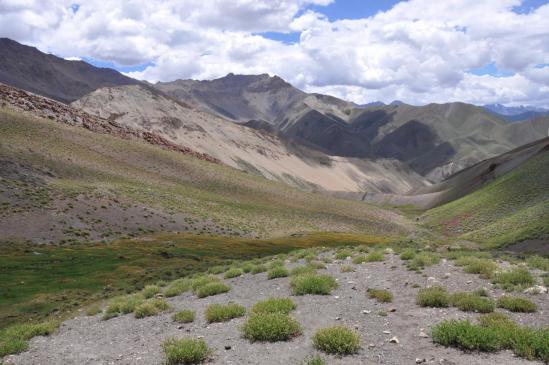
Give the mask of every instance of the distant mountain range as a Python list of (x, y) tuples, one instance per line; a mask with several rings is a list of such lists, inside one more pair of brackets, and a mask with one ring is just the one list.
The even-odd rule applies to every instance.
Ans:
[(508, 107), (501, 104), (489, 104), (482, 107), (487, 110), (497, 115), (510, 122), (514, 122), (527, 120), (532, 118), (544, 116), (549, 116), (549, 109), (540, 108), (538, 107), (528, 106)]
[(71, 104), (75, 108), (126, 126), (153, 133), (168, 141), (211, 156), (225, 164), (258, 175), (309, 190), (320, 190), (375, 193), (403, 193), (420, 189), (442, 180), (467, 167), (546, 136), (549, 125), (549, 117), (543, 116), (509, 124), (501, 115), (485, 108), (463, 103), (430, 104), (423, 106), (413, 106), (397, 101), (387, 105), (378, 102), (361, 106), (330, 96), (303, 92), (277, 76), (261, 75), (228, 75), (218, 79), (206, 81), (180, 80), (150, 84), (131, 79), (113, 70), (98, 68), (81, 61), (67, 61), (3, 38), (0, 42), (0, 82)]
[(33, 47), (26, 46), (7, 38), (0, 38), (0, 82), (42, 95), (66, 103), (73, 101), (100, 87), (135, 84), (139, 85), (140, 81), (127, 77), (112, 69), (95, 67), (83, 61), (69, 61), (50, 54), (46, 54)]

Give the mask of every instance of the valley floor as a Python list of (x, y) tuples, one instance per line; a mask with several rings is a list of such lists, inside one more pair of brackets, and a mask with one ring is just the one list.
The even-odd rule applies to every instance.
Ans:
[[(188, 292), (167, 300), (172, 308), (170, 312), (137, 320), (131, 313), (104, 321), (100, 314), (93, 316), (78, 316), (61, 325), (59, 332), (49, 337), (36, 337), (30, 341), (30, 351), (5, 357), (5, 364), (46, 365), (90, 364), (163, 364), (162, 342), (170, 337), (182, 338), (187, 337), (203, 338), (214, 351), (209, 364), (301, 364), (308, 356), (318, 354), (329, 364), (412, 364), (422, 362), (428, 364), (533, 364), (537, 362), (517, 357), (510, 351), (491, 353), (468, 353), (434, 344), (428, 335), (432, 326), (445, 319), (470, 319), (474, 321), (481, 315), (471, 312), (462, 312), (455, 308), (422, 308), (417, 305), (415, 299), (419, 288), (440, 284), (450, 292), (469, 291), (484, 287), (493, 299), (505, 293), (490, 282), (474, 274), (467, 274), (452, 261), (443, 259), (437, 264), (426, 268), (420, 273), (408, 270), (397, 254), (387, 253), (384, 261), (353, 264), (350, 258), (330, 262), (318, 272), (332, 275), (340, 286), (329, 295), (317, 295), (295, 296), (291, 294), (288, 277), (268, 280), (265, 273), (251, 274), (224, 280), (232, 289), (227, 293), (199, 299)], [(208, 324), (204, 318), (204, 312), (208, 304), (234, 302), (245, 306), (248, 312), (253, 304), (270, 297), (290, 297), (298, 306), (291, 315), (302, 325), (303, 334), (290, 341), (270, 343), (250, 342), (242, 337), (241, 327), (247, 317), (237, 318), (227, 322)], [(313, 348), (312, 337), (319, 328), (340, 324), (355, 329), (361, 336), (359, 353), (351, 356), (336, 357), (318, 352)], [(512, 313), (500, 309), (521, 325), (540, 328), (549, 326), (549, 301), (546, 294), (530, 295), (521, 294), (537, 304), (537, 313)], [(379, 303), (367, 295), (367, 288), (389, 289), (394, 295), (393, 303)], [(178, 324), (171, 319), (173, 311), (192, 308), (196, 314), (195, 322), (187, 324)], [(290, 269), (306, 263), (301, 259), (296, 262), (285, 261), (285, 266)], [(320, 258), (334, 259), (334, 251), (330, 250), (320, 254)], [(343, 266), (354, 266), (355, 272), (340, 272)], [(499, 261), (500, 267), (508, 267), (510, 263)], [(394, 336), (398, 337), (398, 343), (388, 342)]]

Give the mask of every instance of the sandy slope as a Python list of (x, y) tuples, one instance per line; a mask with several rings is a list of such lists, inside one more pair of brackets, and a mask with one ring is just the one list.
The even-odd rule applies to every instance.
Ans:
[(389, 159), (381, 159), (377, 161), (330, 156), (302, 147), (297, 147), (283, 141), (272, 135), (239, 125), (207, 113), (196, 110), (165, 96), (153, 89), (141, 86), (129, 86), (127, 87), (104, 88), (95, 91), (72, 104), (75, 108), (81, 108), (89, 113), (113, 119), (122, 124), (154, 131), (175, 142), (217, 158), (227, 165), (304, 188), (338, 191), (365, 191), (405, 192), (415, 187), (426, 185), (424, 179), (395, 160)]

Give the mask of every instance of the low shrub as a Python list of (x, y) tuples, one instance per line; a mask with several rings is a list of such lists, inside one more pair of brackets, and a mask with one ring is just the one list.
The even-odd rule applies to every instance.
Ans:
[(469, 257), (464, 257), (466, 258), (461, 258), (456, 261), (456, 265), (463, 266), (464, 272), (473, 274), (477, 274), (481, 277), (487, 279), (491, 278), (494, 272), (498, 269), (498, 265), (492, 260), (483, 258)]
[(452, 305), (456, 307), (462, 311), (472, 312), (487, 313), (493, 312), (495, 308), (495, 304), (491, 299), (473, 294), (471, 293), (461, 292), (452, 294), (450, 298)]
[(105, 310), (103, 318), (105, 320), (118, 316), (120, 314), (128, 314), (133, 312), (137, 306), (141, 305), (145, 300), (141, 294), (133, 294), (131, 295), (121, 296), (112, 299)]
[(318, 261), (311, 261), (308, 265), (308, 266), (318, 270), (319, 269), (326, 269), (326, 265), (322, 262)]
[(361, 264), (367, 261), (366, 258), (366, 256), (362, 255), (357, 256), (353, 257), (352, 262), (354, 264)]
[(231, 268), (225, 272), (224, 277), (226, 279), (238, 277), (242, 275), (243, 273), (242, 269), (238, 268)]
[(159, 286), (155, 285), (147, 285), (141, 292), (144, 298), (147, 299), (154, 297), (156, 294), (160, 293), (161, 289)]
[(210, 275), (204, 275), (202, 276), (198, 276), (194, 278), (191, 282), (191, 289), (195, 295), (199, 288), (211, 283), (218, 283), (222, 281), (216, 276)]
[(93, 316), (103, 312), (103, 311), (99, 305), (91, 305), (86, 311), (86, 315), (89, 316)]
[(219, 294), (228, 292), (231, 288), (229, 286), (221, 282), (212, 282), (199, 287), (195, 292), (195, 293), (198, 298), (202, 298)]
[(28, 323), (15, 325), (0, 330), (0, 359), (6, 355), (19, 353), (28, 350), (28, 340), (36, 336), (47, 336), (53, 333), (59, 327), (59, 323), (55, 321), (49, 321), (45, 322), (32, 324)]
[(325, 328), (317, 331), (313, 338), (314, 347), (329, 354), (342, 355), (347, 355), (355, 353), (360, 349), (360, 337), (355, 331), (343, 326), (335, 326), (333, 327)]
[(255, 265), (252, 269), (250, 273), (254, 275), (267, 271), (267, 267), (265, 265), (259, 264), (260, 265)]
[(423, 269), (428, 266), (436, 265), (440, 261), (440, 257), (438, 254), (430, 252), (422, 252), (417, 254), (410, 260), (408, 260), (407, 266), (410, 270), (414, 270), (419, 271)]
[(150, 299), (139, 305), (135, 308), (134, 313), (135, 318), (142, 318), (159, 314), (160, 312), (168, 310), (170, 307), (166, 301), (162, 299)]
[(270, 298), (266, 300), (257, 303), (251, 308), (252, 313), (279, 313), (288, 314), (296, 308), (296, 304), (289, 298)]
[(307, 294), (324, 295), (329, 295), (332, 289), (337, 288), (337, 283), (334, 278), (328, 275), (307, 274), (299, 276), (293, 277), (290, 284), (292, 291), (294, 295), (303, 295)]
[(526, 261), (529, 267), (537, 269), (544, 271), (549, 271), (549, 256), (548, 258), (535, 255), (534, 256), (530, 256)]
[(390, 291), (382, 289), (375, 289), (371, 288), (367, 290), (368, 296), (375, 299), (379, 302), (383, 303), (392, 302), (393, 298), (393, 294)]
[(339, 251), (335, 254), (335, 259), (340, 260), (344, 260), (348, 257), (352, 256), (354, 254), (349, 250), (345, 250), (347, 249)]
[(416, 251), (413, 249), (405, 249), (401, 252), (400, 257), (401, 259), (406, 261), (414, 258), (416, 254)]
[(366, 256), (366, 261), (364, 262), (373, 262), (384, 261), (385, 257), (384, 258), (384, 253), (385, 252), (377, 250), (379, 251), (374, 251), (370, 253)]
[(185, 364), (183, 365), (198, 364), (204, 362), (210, 357), (213, 352), (207, 345), (203, 339), (176, 339), (172, 338), (167, 340), (163, 343), (163, 348), (167, 365), (176, 365)]
[(277, 278), (286, 277), (289, 275), (289, 271), (283, 266), (277, 266), (272, 268), (267, 272), (267, 276), (269, 280)]
[(304, 360), (303, 365), (326, 365), (326, 363), (320, 356), (316, 355), (308, 358)]
[(175, 322), (182, 323), (188, 323), (193, 322), (195, 318), (195, 314), (194, 311), (190, 310), (181, 310), (173, 315), (172, 318)]
[(208, 272), (210, 274), (217, 275), (223, 273), (227, 270), (225, 266), (217, 265), (219, 266), (214, 266), (209, 269)]
[(241, 267), (243, 273), (250, 273), (253, 269), (256, 266), (250, 262), (245, 262)]
[(535, 329), (519, 326), (502, 313), (492, 313), (481, 317), (479, 325), (473, 324), (467, 320), (454, 320), (444, 321), (433, 327), (432, 332), (433, 341), (442, 345), (455, 347), (470, 351), (474, 350), (479, 351), (487, 351), (491, 352), (506, 349), (510, 349), (518, 356), (532, 360), (537, 359), (545, 363), (549, 362), (549, 328)]
[(309, 265), (304, 265), (306, 266), (298, 266), (294, 268), (290, 271), (290, 276), (296, 276), (306, 274), (316, 273), (316, 269), (313, 267)]
[(173, 297), (181, 294), (190, 290), (191, 284), (191, 280), (190, 280), (186, 278), (182, 278), (172, 281), (164, 290), (164, 296), (169, 297)]
[(494, 278), (493, 282), (501, 287), (506, 290), (513, 290), (513, 289), (526, 287), (535, 284), (535, 280), (530, 271), (524, 268), (516, 268), (511, 270), (503, 272), (497, 273)]
[(234, 303), (229, 303), (227, 304), (210, 304), (207, 308), (205, 312), (205, 317), (208, 323), (217, 322), (223, 322), (228, 321), (234, 318), (242, 317), (246, 313), (246, 309), (241, 305)]
[(242, 329), (245, 338), (249, 339), (251, 341), (264, 341), (269, 342), (286, 341), (301, 334), (301, 328), (298, 322), (287, 314), (279, 313), (263, 313), (265, 312), (252, 314), (245, 323)]
[(526, 312), (524, 313), (535, 312), (537, 309), (537, 305), (526, 298), (518, 297), (507, 296), (503, 296), (497, 299), (497, 305), (499, 308), (503, 308), (508, 310), (512, 312)]
[(437, 285), (432, 287), (424, 288), (419, 290), (416, 299), (417, 304), (423, 307), (448, 307), (450, 304), (450, 296), (446, 289)]

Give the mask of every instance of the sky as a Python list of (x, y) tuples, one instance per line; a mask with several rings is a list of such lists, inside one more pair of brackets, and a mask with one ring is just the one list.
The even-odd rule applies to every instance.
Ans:
[(478, 104), (532, 105), (549, 108), (549, 0), (408, 0), (137, 0), (0, 0), (0, 35), (67, 59), (81, 59), (97, 66), (114, 68), (132, 77), (153, 82), (180, 79), (214, 79), (230, 73), (278, 75), (302, 90), (328, 94), (358, 103), (399, 100), (413, 104), (460, 101)]

